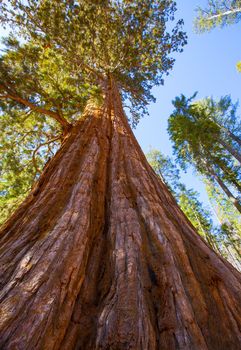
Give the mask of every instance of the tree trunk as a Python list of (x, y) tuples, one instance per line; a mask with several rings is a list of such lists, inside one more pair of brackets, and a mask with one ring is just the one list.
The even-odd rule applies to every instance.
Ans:
[(220, 138), (219, 141), (219, 142), (224, 148), (225, 149), (235, 158), (239, 161), (240, 165), (241, 163), (241, 154), (240, 154), (231, 146), (230, 145)]
[(232, 186), (236, 187), (236, 188), (239, 192), (241, 195), (241, 188), (240, 184), (237, 179), (233, 176), (232, 171), (226, 164), (221, 161), (221, 162), (215, 164), (223, 171), (223, 175), (226, 177), (224, 179), (228, 181)]
[(218, 124), (224, 133), (229, 136), (232, 140), (236, 142), (241, 146), (241, 139), (237, 136), (234, 134), (229, 130), (223, 126)]
[(236, 350), (240, 340), (239, 327), (241, 323), (240, 301), (240, 274), (226, 261), (215, 253), (196, 232), (179, 208), (166, 187), (154, 173), (147, 162), (125, 118), (117, 89), (114, 85), (106, 97), (104, 107), (97, 109), (88, 107), (83, 118), (73, 127), (61, 148), (47, 166), (31, 194), (4, 226), (1, 235), (1, 278), (2, 292), (0, 302), (2, 314), (0, 328), (1, 332), (0, 349), (59, 349), (63, 350), (82, 349), (123, 349), (164, 350), (185, 349)]
[(219, 176), (212, 170), (211, 168), (210, 173), (216, 181), (227, 196), (232, 202), (233, 204), (240, 213), (241, 213), (241, 204), (240, 204), (238, 199), (234, 197), (234, 195), (232, 193)]

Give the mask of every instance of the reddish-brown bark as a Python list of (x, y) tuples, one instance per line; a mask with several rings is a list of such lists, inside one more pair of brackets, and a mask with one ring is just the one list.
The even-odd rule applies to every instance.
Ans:
[(40, 179), (29, 196), (2, 229), (1, 240), (1, 332), (0, 349), (84, 349), (126, 349), (161, 350), (184, 349), (237, 350), (241, 341), (240, 334), (241, 317), (240, 306), (240, 274), (227, 262), (210, 249), (184, 216), (166, 187), (154, 173), (148, 164), (125, 118), (116, 88), (112, 87), (102, 108), (88, 107), (83, 118), (71, 130), (57, 154), (47, 165)]

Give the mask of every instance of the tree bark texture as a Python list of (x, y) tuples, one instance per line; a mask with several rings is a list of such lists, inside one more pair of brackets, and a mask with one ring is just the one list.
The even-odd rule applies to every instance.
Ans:
[(241, 339), (240, 333), (241, 317), (240, 274), (226, 261), (215, 253), (196, 232), (179, 208), (166, 187), (151, 169), (135, 139), (125, 117), (117, 89), (114, 85), (106, 96), (105, 103), (101, 108), (88, 107), (83, 118), (72, 128), (59, 151), (46, 166), (42, 175), (30, 195), (3, 227), (1, 234), (1, 295), (0, 299), (1, 315), (0, 328), (1, 334), (0, 349), (36, 350), (111, 349), (171, 350), (175, 349), (206, 350), (238, 350)]

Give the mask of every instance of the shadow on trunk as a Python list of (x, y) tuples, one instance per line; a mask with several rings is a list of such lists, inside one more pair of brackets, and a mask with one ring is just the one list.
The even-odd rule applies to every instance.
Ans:
[(227, 262), (213, 251), (202, 239), (178, 207), (171, 194), (149, 166), (125, 118), (118, 92), (115, 86), (110, 91), (102, 108), (87, 107), (84, 117), (71, 130), (59, 151), (47, 165), (40, 179), (27, 199), (3, 227), (1, 235), (1, 336), (0, 349), (151, 349), (185, 349), (236, 350), (240, 341), (240, 274)]

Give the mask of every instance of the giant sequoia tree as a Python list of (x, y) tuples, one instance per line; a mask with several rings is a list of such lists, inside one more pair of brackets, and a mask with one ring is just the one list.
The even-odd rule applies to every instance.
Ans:
[[(175, 4), (171, 1), (53, 1), (17, 1), (1, 3), (2, 20), (18, 29), (24, 40), (19, 41), (13, 36), (8, 41), (8, 49), (1, 58), (1, 86), (2, 113), (32, 113), (54, 120), (62, 126), (61, 147), (47, 164), (28, 197), (3, 226), (1, 234), (1, 349), (228, 349), (236, 349), (240, 339), (240, 293), (240, 275), (231, 265), (218, 255), (205, 243), (182, 213), (166, 187), (152, 171), (134, 137), (123, 109), (124, 100), (134, 112), (134, 119), (151, 98), (150, 90), (153, 85), (162, 83), (163, 76), (172, 66), (171, 51), (177, 51), (185, 42), (185, 35), (179, 30), (180, 22), (169, 34), (166, 30), (166, 21), (173, 18)], [(53, 129), (42, 125), (44, 133)]]

